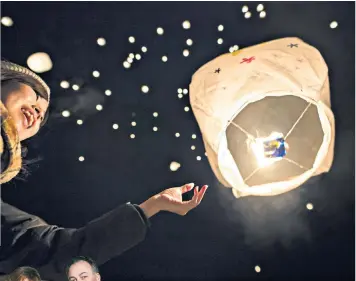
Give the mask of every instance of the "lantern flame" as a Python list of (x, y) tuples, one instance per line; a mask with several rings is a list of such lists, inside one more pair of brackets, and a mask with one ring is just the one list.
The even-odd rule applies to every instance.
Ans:
[(276, 162), (281, 160), (286, 154), (287, 150), (289, 147), (287, 143), (285, 142), (283, 134), (276, 132), (272, 132), (269, 137), (260, 138), (256, 138), (249, 141), (249, 144), (256, 157), (259, 167), (265, 167), (270, 165)]

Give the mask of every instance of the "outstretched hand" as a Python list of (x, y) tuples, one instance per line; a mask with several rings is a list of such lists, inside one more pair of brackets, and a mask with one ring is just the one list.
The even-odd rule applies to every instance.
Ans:
[[(176, 187), (165, 190), (159, 194), (162, 208), (162, 210), (172, 212), (181, 215), (185, 215), (191, 210), (198, 206), (202, 200), (206, 191), (209, 186), (205, 185), (199, 190), (199, 186), (194, 187), (194, 183), (190, 183), (180, 187)], [(183, 201), (182, 196), (183, 194), (188, 192), (192, 190), (194, 188), (194, 196), (191, 200), (187, 201)]]
[[(205, 185), (199, 190), (198, 186), (194, 188), (194, 183), (190, 183), (179, 187), (175, 187), (167, 189), (152, 197), (140, 205), (140, 206), (149, 218), (154, 215), (160, 211), (166, 211), (178, 214), (183, 216), (187, 214), (191, 210), (198, 206), (202, 200), (208, 187), (209, 186)], [(192, 199), (187, 201), (183, 201), (182, 195), (192, 190), (194, 189), (194, 195)]]

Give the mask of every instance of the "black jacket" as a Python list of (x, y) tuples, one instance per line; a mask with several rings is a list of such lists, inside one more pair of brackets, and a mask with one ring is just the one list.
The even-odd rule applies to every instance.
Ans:
[(73, 229), (63, 228), (53, 225), (49, 225), (40, 218), (22, 211), (8, 204), (1, 201), (1, 237), (0, 260), (0, 272), (6, 274), (10, 273), (19, 266), (32, 266), (39, 270), (42, 278), (49, 281), (66, 280), (64, 269), (66, 265), (72, 257), (82, 255), (90, 257), (100, 265), (117, 256), (123, 252), (134, 246), (144, 239), (149, 225), (147, 218), (144, 213), (137, 205), (133, 205), (129, 203), (120, 206), (114, 210), (78, 229)]
[[(79, 229), (70, 229), (48, 224), (40, 218), (22, 211), (0, 200), (1, 205), (0, 274), (0, 280), (3, 280), (3, 276), (10, 273), (20, 266), (31, 266), (39, 270), (42, 278), (49, 281), (55, 281), (66, 280), (64, 269), (72, 257), (82, 255), (90, 257), (100, 265), (132, 247), (144, 239), (149, 225), (147, 218), (144, 213), (138, 206), (127, 203), (119, 207)], [(0, 100), (1, 135), (0, 140), (1, 170), (0, 183), (4, 183), (13, 179), (18, 173), (21, 167), (21, 148), (16, 127), (5, 107)]]

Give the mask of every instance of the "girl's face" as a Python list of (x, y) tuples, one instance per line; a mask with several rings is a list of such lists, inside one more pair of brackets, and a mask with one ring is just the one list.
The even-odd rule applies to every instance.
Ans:
[(9, 82), (1, 86), (1, 100), (8, 111), (10, 115), (13, 119), (17, 130), (19, 135), (20, 141), (27, 139), (35, 135), (39, 131), (40, 125), (43, 119), (48, 108), (48, 102), (43, 98), (37, 95), (35, 91), (29, 86), (25, 84), (16, 82)]

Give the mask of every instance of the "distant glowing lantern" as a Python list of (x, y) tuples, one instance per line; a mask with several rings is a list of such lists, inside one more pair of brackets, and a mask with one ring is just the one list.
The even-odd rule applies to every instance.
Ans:
[(174, 162), (171, 162), (170, 166), (170, 170), (174, 172), (178, 170), (181, 166), (181, 164), (177, 162), (173, 161)]
[(190, 96), (191, 106), (201, 131), (209, 162), (217, 178), (224, 186), (232, 188), (233, 193), (237, 198), (250, 195), (261, 196), (270, 196), (285, 193), (301, 185), (311, 177), (329, 171), (333, 161), (335, 130), (334, 116), (331, 110), (328, 71), (327, 65), (318, 50), (297, 38), (284, 38), (222, 55), (207, 63), (194, 74), (190, 87)]
[(48, 71), (52, 69), (53, 65), (52, 61), (50, 57), (47, 53), (41, 52), (37, 52), (39, 53), (35, 53), (29, 56), (27, 60), (27, 64), (32, 71), (39, 73), (43, 73)]

